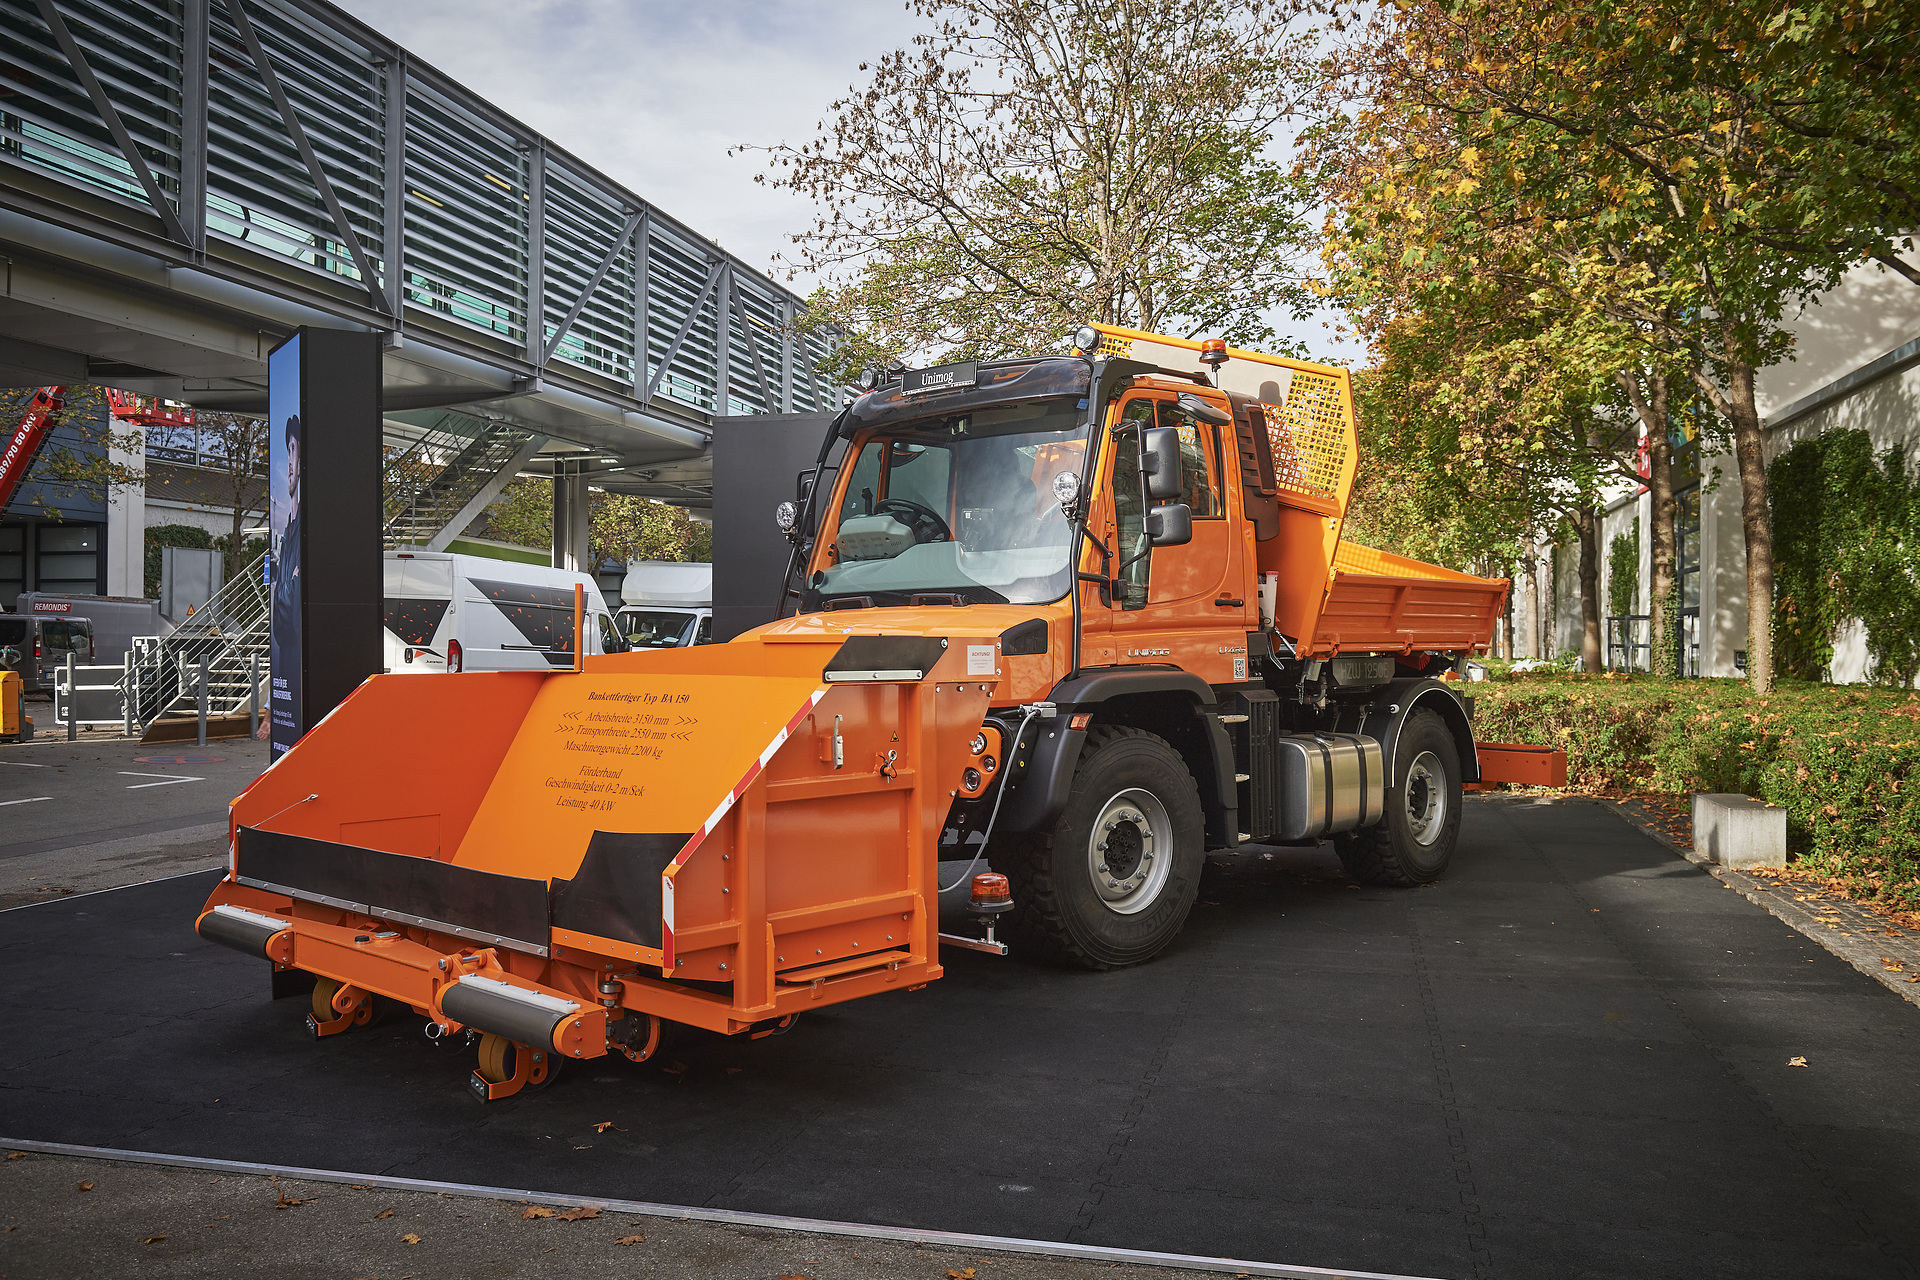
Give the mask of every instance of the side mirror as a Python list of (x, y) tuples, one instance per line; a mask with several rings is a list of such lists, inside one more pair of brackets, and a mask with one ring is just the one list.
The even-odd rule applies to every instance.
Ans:
[(1155, 507), (1145, 516), (1145, 528), (1152, 546), (1175, 546), (1190, 543), (1192, 539), (1192, 520), (1190, 507), (1182, 502)]
[[(825, 484), (830, 488), (836, 471), (834, 467), (807, 468), (796, 475), (795, 490), (795, 501), (797, 509), (802, 513), (806, 513), (809, 499), (816, 485)], [(810, 519), (805, 520), (805, 527), (798, 531), (801, 537), (812, 537), (817, 535), (820, 513), (817, 507)]]
[(1142, 433), (1141, 468), (1146, 477), (1149, 496), (1156, 502), (1165, 502), (1180, 496), (1182, 489), (1180, 442), (1177, 428), (1170, 427), (1152, 427)]

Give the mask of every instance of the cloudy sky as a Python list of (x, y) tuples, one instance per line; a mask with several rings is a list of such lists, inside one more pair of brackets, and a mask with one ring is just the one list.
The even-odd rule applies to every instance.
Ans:
[[(728, 157), (729, 147), (806, 141), (829, 103), (852, 85), (860, 63), (909, 42), (921, 23), (894, 0), (408, 0), (334, 0), (356, 17), (746, 260), (767, 267), (812, 216), (809, 202), (752, 181), (766, 161), (750, 153)], [(1317, 352), (1333, 350), (1317, 320), (1293, 329)]]

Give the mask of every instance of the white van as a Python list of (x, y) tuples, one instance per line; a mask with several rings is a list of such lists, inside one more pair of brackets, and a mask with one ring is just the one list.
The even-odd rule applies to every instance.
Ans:
[(703, 562), (631, 561), (620, 591), (623, 603), (614, 623), (631, 648), (683, 647), (712, 642), (713, 565)]
[(614, 627), (612, 617), (594, 580), (586, 574), (484, 557), (425, 551), (386, 551), (384, 559), (384, 671), (397, 674), (538, 669), (571, 666), (575, 584), (583, 586), (586, 607), (585, 646), (588, 655), (626, 651), (628, 647)]

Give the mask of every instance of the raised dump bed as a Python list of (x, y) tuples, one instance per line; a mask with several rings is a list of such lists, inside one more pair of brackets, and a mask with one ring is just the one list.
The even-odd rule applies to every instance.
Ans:
[(771, 1029), (803, 1010), (938, 978), (937, 848), (942, 819), (976, 756), (975, 740), (1000, 673), (994, 635), (839, 637), (779, 634), (677, 652), (589, 657), (581, 673), (502, 672), (420, 679), (373, 677), (265, 773), (232, 807), (232, 866), (197, 922), (201, 935), (273, 961), (279, 990), (311, 974), (315, 1034), (332, 1034), (369, 1020), (374, 996), (396, 1000), (434, 1021), (429, 1033), (485, 1032), (475, 1092), (496, 1098), (548, 1079), (553, 1057), (651, 1056), (666, 1020), (729, 1033)]

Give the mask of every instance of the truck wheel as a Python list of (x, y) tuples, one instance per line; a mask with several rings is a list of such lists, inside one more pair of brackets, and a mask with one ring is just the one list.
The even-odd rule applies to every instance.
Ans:
[(1336, 850), (1349, 877), (1366, 884), (1407, 887), (1431, 883), (1447, 869), (1457, 842), (1462, 803), (1461, 771), (1454, 737), (1436, 714), (1424, 710), (1413, 713), (1402, 730), (1396, 752), (1404, 763), (1400, 785), (1386, 791), (1383, 820), (1371, 827), (1335, 837)]
[(1196, 898), (1204, 862), (1204, 819), (1196, 784), (1181, 756), (1159, 737), (1135, 728), (1102, 725), (1088, 732), (1066, 808), (1050, 835), (1009, 838), (1006, 862), (1016, 905), (1011, 921), (1017, 945), (1049, 960), (1100, 970), (1141, 963), (1161, 952), (1179, 932)]

